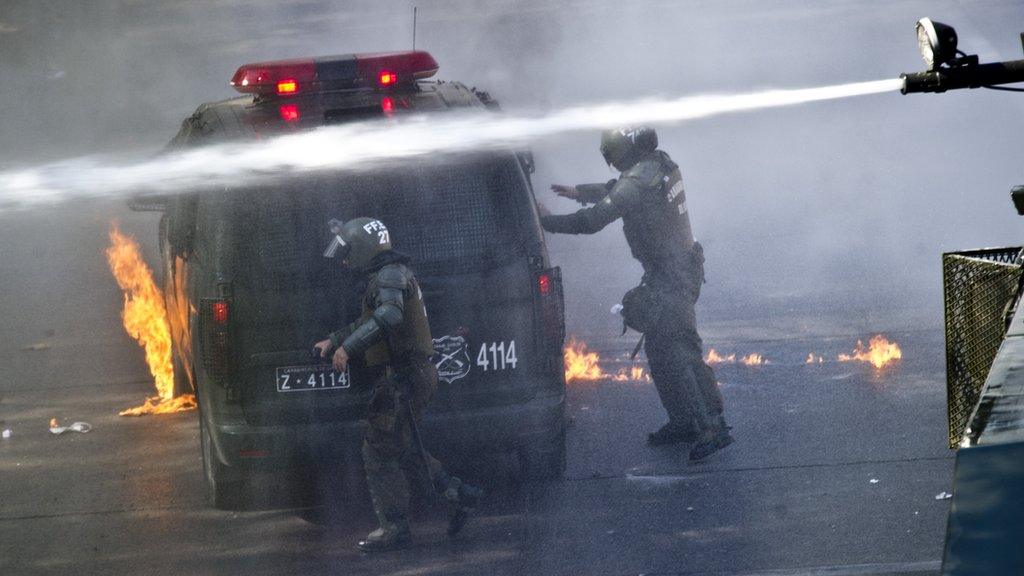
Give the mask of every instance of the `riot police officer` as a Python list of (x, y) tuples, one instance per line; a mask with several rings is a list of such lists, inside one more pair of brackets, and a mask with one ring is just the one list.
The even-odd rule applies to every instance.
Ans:
[(651, 445), (691, 443), (690, 459), (700, 459), (731, 443), (732, 438), (722, 416), (723, 404), (713, 371), (703, 360), (701, 340), (696, 329), (694, 308), (703, 282), (703, 250), (692, 234), (683, 185), (678, 167), (665, 152), (658, 150), (657, 135), (653, 128), (644, 126), (603, 131), (600, 150), (606, 162), (622, 173), (620, 177), (607, 183), (572, 186), (553, 185), (552, 189), (558, 194), (592, 206), (564, 215), (542, 214), (541, 225), (550, 233), (593, 234), (621, 217), (626, 239), (632, 254), (642, 265), (644, 273), (641, 285), (624, 295), (622, 314), (627, 325), (642, 332), (651, 375), (669, 419), (668, 423), (647, 437)]
[(424, 449), (416, 424), (438, 385), (436, 369), (430, 359), (434, 351), (421, 291), (406, 256), (392, 249), (390, 232), (381, 221), (371, 218), (357, 218), (346, 222), (331, 220), (329, 224), (335, 236), (325, 253), (326, 257), (341, 257), (345, 265), (365, 276), (366, 286), (362, 301), (362, 315), (353, 323), (313, 345), (324, 359), (331, 353), (334, 368), (344, 374), (350, 358), (362, 357), (368, 367), (384, 367), (384, 374), (374, 385), (367, 416), (368, 424), (362, 447), (367, 481), (379, 527), (357, 544), (360, 549), (367, 552), (388, 550), (409, 545), (411, 538), (409, 527), (409, 479), (427, 477), (437, 492), (444, 494), (449, 504), (449, 536), (460, 530), (481, 494), (479, 490), (446, 473), (441, 464)]

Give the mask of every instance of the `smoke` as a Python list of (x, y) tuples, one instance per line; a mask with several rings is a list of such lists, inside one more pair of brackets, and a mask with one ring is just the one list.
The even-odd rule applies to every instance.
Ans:
[[(767, 0), (614, 2), (610, 0), (439, 0), (427, 4), (405, 0), (202, 1), (166, 0), (63, 2), (56, 0), (8, 0), (0, 14), (0, 100), (0, 168), (9, 176), (48, 160), (106, 152), (153, 150), (166, 143), (197, 105), (233, 95), (226, 82), (241, 63), (282, 58), (406, 49), (412, 45), (412, 5), (419, 3), (418, 48), (429, 50), (441, 65), (440, 77), (489, 91), (506, 109), (548, 111), (571, 109), (584, 102), (634, 102), (640, 95), (746, 94), (759, 87), (834, 85), (853, 79), (887, 78), (921, 69), (913, 23), (924, 15), (956, 25), (962, 48), (985, 61), (1019, 59), (1024, 3), (1007, 0), (971, 4), (913, 0), (865, 6), (849, 0)], [(779, 324), (803, 313), (842, 315), (864, 323), (850, 333), (900, 326), (893, 312), (913, 311), (932, 323), (941, 321), (940, 252), (976, 246), (1019, 244), (1022, 228), (1005, 195), (1020, 180), (1018, 119), (1024, 104), (1019, 96), (975, 90), (894, 98), (856, 98), (657, 126), (662, 146), (682, 168), (694, 229), (706, 250), (708, 279), (701, 296), (701, 322), (729, 320), (735, 326)], [(607, 318), (609, 335), (618, 333), (608, 310), (641, 276), (616, 224), (593, 237), (551, 236), (546, 240), (554, 263), (563, 267), (571, 323)], [(547, 192), (548, 184), (606, 180), (612, 176), (597, 151), (597, 133), (584, 129), (534, 140), (536, 197), (558, 213), (579, 207)], [(39, 266), (34, 245), (80, 245), (83, 228), (71, 229), (60, 219), (83, 209), (81, 202), (0, 217), (9, 222), (33, 221), (40, 237), (13, 234), (7, 248), (26, 255), (0, 281), (15, 282), (18, 270)], [(143, 243), (156, 237), (155, 216), (127, 214), (113, 202), (88, 208), (119, 213), (125, 226), (136, 226)], [(91, 157), (63, 168), (118, 168), (127, 162)], [(49, 172), (17, 186), (46, 188)], [(81, 194), (102, 193), (109, 184), (101, 179)], [(88, 285), (108, 283), (105, 269), (98, 269)], [(30, 193), (33, 201), (58, 199), (54, 195)], [(108, 217), (95, 217), (101, 237)], [(50, 255), (43, 265), (58, 266)]]
[(523, 145), (557, 134), (647, 123), (675, 123), (731, 113), (743, 112), (888, 92), (900, 89), (901, 81), (896, 79), (803, 89), (773, 90), (743, 94), (688, 96), (672, 99), (649, 99), (565, 108), (539, 116), (475, 114), (440, 117), (414, 116), (386, 128), (379, 121), (332, 127), (250, 143), (219, 145), (180, 152), (138, 163), (116, 164), (89, 157), (0, 174), (0, 207), (24, 207), (77, 197), (117, 196), (144, 191), (169, 192), (243, 185), (279, 172), (293, 174), (311, 170), (370, 168), (388, 160)]

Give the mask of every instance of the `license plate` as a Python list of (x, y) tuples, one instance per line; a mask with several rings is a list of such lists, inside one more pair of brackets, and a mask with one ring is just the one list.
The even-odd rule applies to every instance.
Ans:
[(349, 388), (351, 382), (349, 372), (341, 373), (337, 372), (329, 365), (319, 366), (293, 366), (276, 368), (277, 392), (289, 392), (332, 389), (340, 389)]

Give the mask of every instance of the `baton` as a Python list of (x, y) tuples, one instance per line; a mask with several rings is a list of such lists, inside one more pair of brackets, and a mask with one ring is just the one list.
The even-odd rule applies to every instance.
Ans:
[(432, 474), (427, 463), (427, 453), (422, 440), (413, 410), (411, 400), (406, 394), (401, 393), (409, 419), (412, 436), (425, 471), (436, 492), (443, 492), (447, 487), (440, 486)]

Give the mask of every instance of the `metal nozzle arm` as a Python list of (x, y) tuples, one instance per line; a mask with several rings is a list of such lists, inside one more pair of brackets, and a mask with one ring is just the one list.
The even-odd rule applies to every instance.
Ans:
[(975, 88), (1020, 82), (1024, 82), (1024, 60), (1011, 61), (940, 69), (932, 71), (913, 73), (905, 73), (900, 76), (903, 81), (902, 94), (925, 92), (943, 92), (948, 90), (966, 88)]

